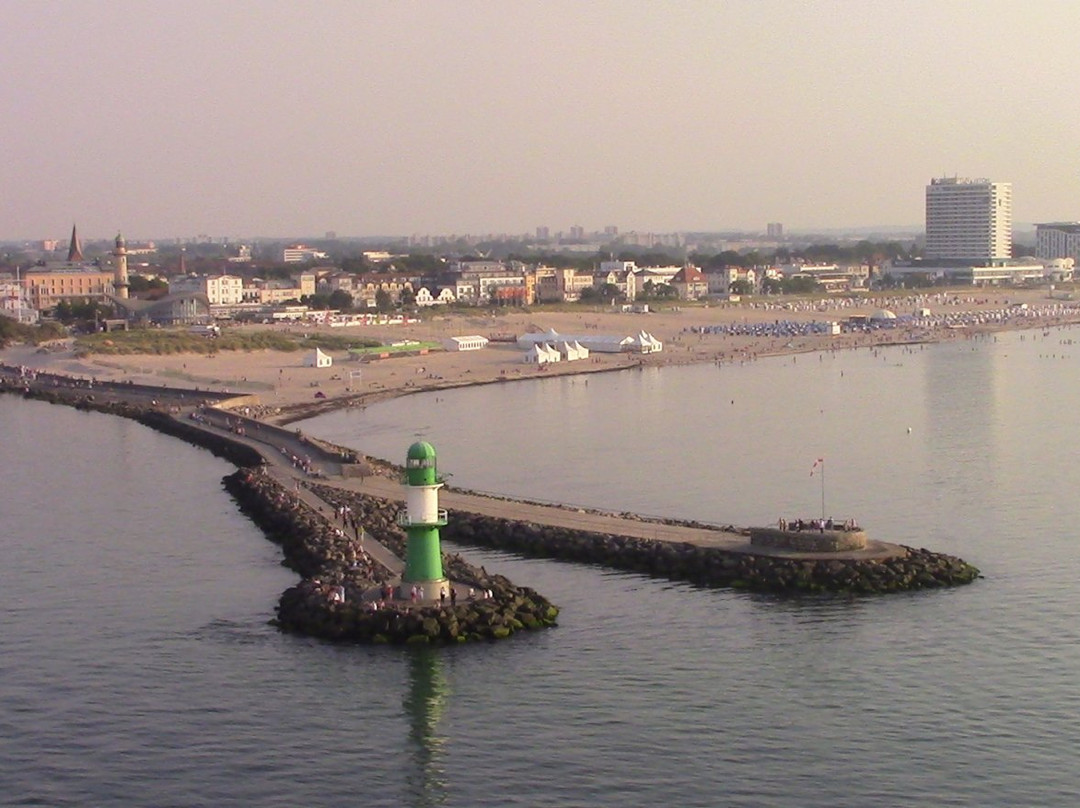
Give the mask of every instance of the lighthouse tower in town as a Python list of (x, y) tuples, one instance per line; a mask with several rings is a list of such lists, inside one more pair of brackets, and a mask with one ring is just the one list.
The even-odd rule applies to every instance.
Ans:
[(115, 269), (114, 270), (114, 286), (117, 296), (121, 299), (128, 299), (129, 295), (129, 280), (127, 262), (126, 244), (122, 234), (117, 234), (115, 241), (115, 245), (113, 253)]
[(406, 566), (402, 578), (402, 584), (423, 586), (427, 597), (437, 597), (440, 587), (447, 583), (443, 573), (440, 544), (440, 527), (447, 524), (446, 511), (438, 509), (438, 490), (443, 485), (437, 478), (435, 449), (426, 441), (418, 441), (408, 448), (405, 474), (406, 510), (398, 515), (398, 522), (407, 532)]

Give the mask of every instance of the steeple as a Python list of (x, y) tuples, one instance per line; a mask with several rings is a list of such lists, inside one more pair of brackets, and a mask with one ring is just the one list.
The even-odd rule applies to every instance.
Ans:
[(68, 262), (81, 262), (85, 260), (83, 256), (77, 234), (76, 225), (73, 224), (67, 259)]

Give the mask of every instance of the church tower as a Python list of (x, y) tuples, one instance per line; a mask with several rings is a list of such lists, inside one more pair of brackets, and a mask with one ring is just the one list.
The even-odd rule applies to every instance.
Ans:
[(67, 259), (68, 263), (76, 263), (83, 262), (84, 258), (77, 234), (76, 225), (73, 224)]
[(129, 282), (127, 264), (126, 244), (122, 235), (118, 233), (115, 240), (115, 245), (113, 253), (115, 269), (114, 274), (114, 285), (117, 296), (121, 299), (128, 299), (129, 295)]

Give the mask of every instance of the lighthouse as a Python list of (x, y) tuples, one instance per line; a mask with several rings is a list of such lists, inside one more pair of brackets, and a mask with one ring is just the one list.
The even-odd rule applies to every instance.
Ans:
[(423, 586), (427, 597), (437, 597), (440, 588), (448, 582), (443, 575), (439, 528), (447, 524), (446, 511), (438, 509), (438, 490), (442, 485), (437, 476), (435, 448), (425, 441), (418, 441), (408, 448), (405, 475), (406, 510), (398, 515), (398, 522), (407, 532), (406, 564), (401, 584)]
[(129, 279), (127, 263), (126, 243), (122, 235), (118, 234), (115, 240), (115, 245), (113, 253), (115, 266), (114, 275), (114, 285), (117, 295), (120, 299), (128, 299), (129, 295)]

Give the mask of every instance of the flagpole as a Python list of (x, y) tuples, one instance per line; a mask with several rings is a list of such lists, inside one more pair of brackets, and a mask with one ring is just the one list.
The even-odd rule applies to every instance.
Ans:
[(822, 514), (822, 520), (824, 524), (826, 510), (825, 505), (825, 462), (823, 457), (821, 460), (821, 492)]

